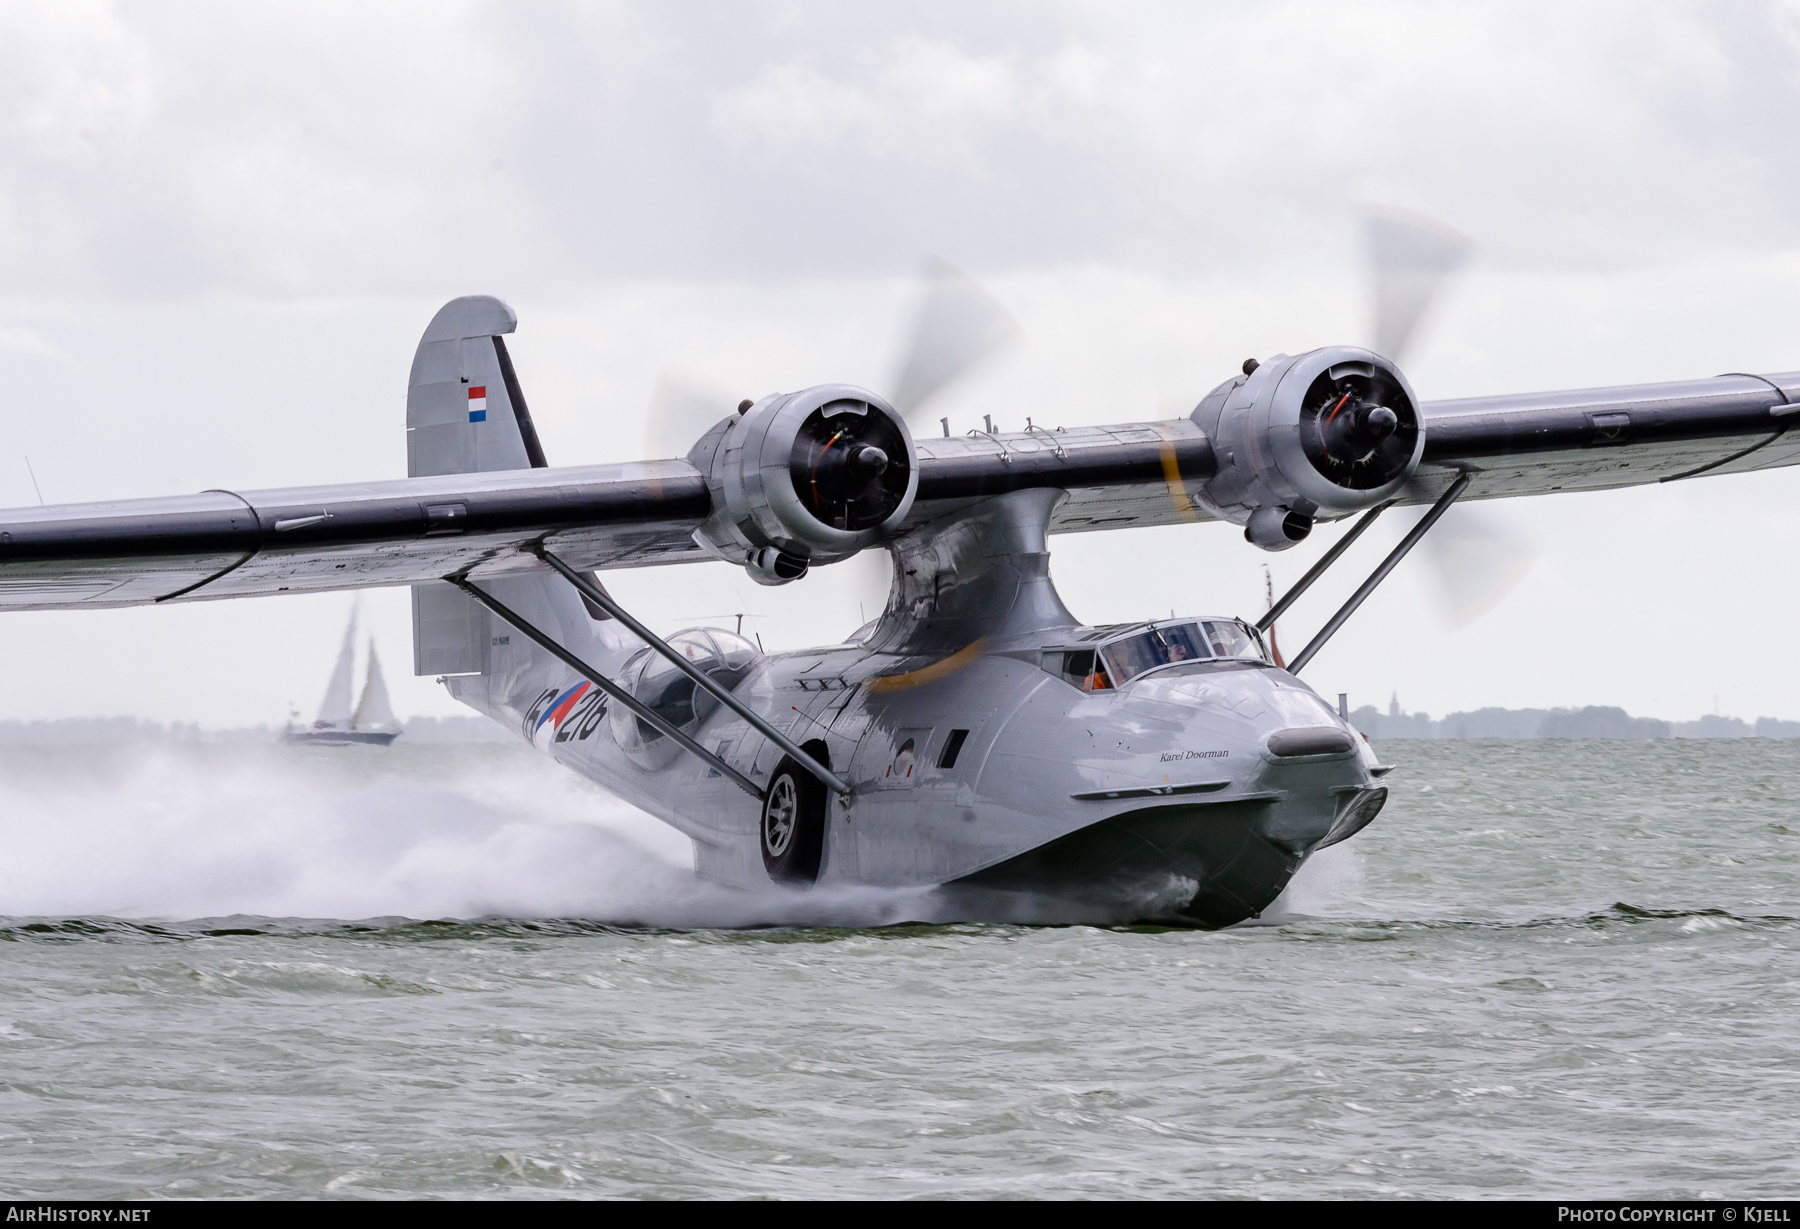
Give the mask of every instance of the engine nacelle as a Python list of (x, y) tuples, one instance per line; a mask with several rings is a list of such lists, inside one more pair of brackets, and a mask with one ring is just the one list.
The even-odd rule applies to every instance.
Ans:
[(720, 557), (741, 563), (757, 583), (777, 586), (802, 577), (811, 565), (844, 559), (888, 537), (909, 512), (918, 488), (918, 467), (913, 442), (904, 421), (882, 398), (852, 385), (821, 385), (794, 393), (769, 395), (711, 429), (692, 450), (687, 459), (706, 475), (714, 511), (694, 535), (697, 542)]
[(1267, 550), (1285, 549), (1305, 538), (1315, 519), (1337, 519), (1395, 497), (1416, 468), (1424, 447), (1424, 430), (1412, 389), (1398, 368), (1372, 352), (1352, 347), (1327, 347), (1296, 356), (1278, 355), (1215, 389), (1203, 399), (1191, 417), (1213, 443), (1219, 470), (1204, 488), (1202, 499), (1216, 516), (1245, 526), (1247, 539)]

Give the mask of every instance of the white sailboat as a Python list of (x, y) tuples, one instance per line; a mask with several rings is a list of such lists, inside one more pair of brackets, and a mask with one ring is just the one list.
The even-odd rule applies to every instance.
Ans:
[(360, 699), (352, 710), (354, 662), (357, 625), (356, 613), (353, 609), (338, 659), (327, 686), (317, 718), (310, 727), (289, 726), (282, 737), (289, 742), (328, 745), (389, 745), (399, 736), (400, 728), (392, 709), (372, 637), (369, 643), (367, 672)]

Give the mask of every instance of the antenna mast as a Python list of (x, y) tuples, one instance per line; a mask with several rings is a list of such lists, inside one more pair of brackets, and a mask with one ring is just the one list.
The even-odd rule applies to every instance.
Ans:
[[(1276, 665), (1284, 669), (1286, 664), (1279, 650), (1276, 633), (1276, 625), (1272, 622), (1268, 628), (1269, 646)], [(1264, 563), (1266, 610), (1272, 610), (1274, 606), (1274, 601), (1271, 571), (1268, 565)]]

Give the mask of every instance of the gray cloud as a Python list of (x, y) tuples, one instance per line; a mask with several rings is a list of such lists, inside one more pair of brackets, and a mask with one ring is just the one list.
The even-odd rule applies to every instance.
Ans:
[[(0, 362), (9, 390), (0, 502), (35, 503), (25, 453), (52, 501), (391, 476), (404, 468), (400, 422), (408, 357), (436, 302), (476, 290), (509, 296), (523, 317), (515, 351), (552, 458), (569, 463), (639, 455), (644, 405), (663, 363), (691, 369), (736, 397), (830, 379), (885, 381), (919, 253), (936, 251), (981, 275), (1024, 322), (1033, 343), (944, 400), (959, 429), (992, 412), (1002, 423), (1119, 421), (1177, 412), (1246, 356), (1360, 338), (1364, 324), (1353, 211), (1373, 198), (1433, 213), (1478, 239), (1479, 257), (1423, 333), (1410, 372), (1428, 397), (1800, 366), (1794, 136), (1800, 20), (1793, 5), (1288, 3), (1241, 6), (1078, 4), (122, 4), (66, 0), (0, 6)], [(1721, 690), (1728, 711), (1793, 717), (1785, 617), (1800, 597), (1785, 560), (1800, 537), (1799, 471), (1506, 506), (1549, 544), (1546, 559), (1505, 607), (1455, 636), (1432, 625), (1430, 592), (1403, 568), (1320, 662), (1319, 687), (1432, 708), (1607, 703), (1668, 717), (1694, 716)], [(22, 716), (105, 710), (223, 721), (281, 719), (288, 696), (308, 704), (328, 669), (347, 599), (334, 596), (137, 611), (14, 616), (4, 712)], [(1263, 558), (1223, 528), (1059, 538), (1054, 568), (1073, 608), (1091, 619), (1258, 607), (1265, 560), (1288, 581), (1311, 557)], [(747, 608), (773, 648), (837, 638), (861, 621), (830, 569), (800, 587), (758, 592), (722, 565), (616, 575), (616, 590), (662, 627)], [(1753, 648), (1669, 670), (1669, 606)], [(405, 593), (367, 595), (385, 650), (410, 634)], [(430, 680), (395, 680), (403, 710), (455, 711)], [(1323, 584), (1295, 631), (1316, 627), (1343, 593)], [(1519, 628), (1537, 629), (1554, 651), (1509, 654)]]
[(562, 292), (615, 276), (763, 278), (894, 273), (930, 249), (993, 271), (1108, 263), (1175, 274), (1344, 257), (1351, 207), (1373, 197), (1427, 209), (1478, 235), (1494, 261), (1617, 267), (1718, 250), (1793, 246), (1795, 68), (1800, 22), (1789, 7), (1608, 4), (1151, 6), (774, 4), (152, 7), (90, 3), (9, 6), (0, 19), (12, 69), (0, 83), (0, 271), (14, 288), (158, 296), (221, 288), (269, 294), (426, 293), (499, 280)]

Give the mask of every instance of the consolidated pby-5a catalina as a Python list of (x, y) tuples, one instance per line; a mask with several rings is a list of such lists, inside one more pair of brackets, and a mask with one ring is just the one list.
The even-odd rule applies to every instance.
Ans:
[[(1177, 421), (925, 437), (883, 396), (851, 385), (822, 385), (725, 406), (682, 459), (550, 468), (504, 342), (516, 315), (497, 298), (469, 296), (443, 306), (418, 344), (407, 397), (408, 479), (0, 511), (0, 608), (81, 609), (399, 585), (412, 586), (415, 670), (573, 769), (688, 835), (700, 875), (737, 886), (856, 884), (937, 888), (975, 917), (1171, 918), (1222, 927), (1260, 914), (1311, 854), (1356, 834), (1383, 808), (1385, 770), (1345, 717), (1296, 676), (1318, 649), (1455, 501), (1627, 486), (1788, 465), (1800, 460), (1800, 373), (1725, 376), (1654, 385), (1423, 402), (1387, 354), (1343, 345), (1246, 363)], [(1325, 521), (1361, 517), (1290, 593), (1254, 622), (1226, 614), (1085, 627), (1066, 609), (1049, 577), (1049, 538), (1058, 533), (1228, 520), (1261, 549), (1286, 549)], [(894, 577), (884, 610), (843, 644), (778, 654), (716, 627), (658, 637), (608, 595), (597, 574), (609, 569), (727, 559), (762, 584), (785, 584), (871, 549), (890, 552)], [(1377, 515), (1398, 503), (1430, 509), (1315, 639), (1283, 666), (1263, 633)]]

